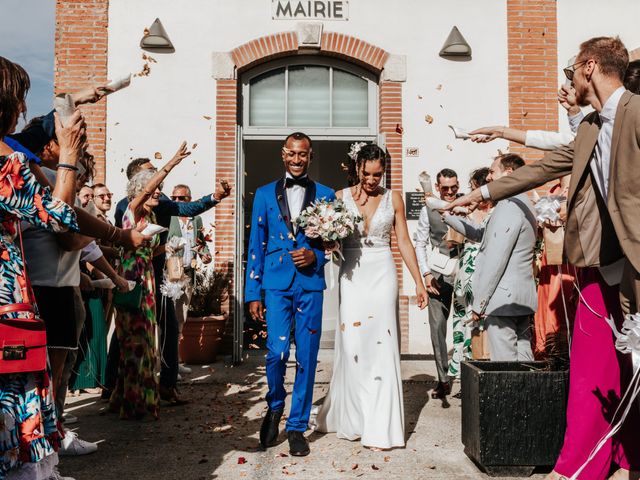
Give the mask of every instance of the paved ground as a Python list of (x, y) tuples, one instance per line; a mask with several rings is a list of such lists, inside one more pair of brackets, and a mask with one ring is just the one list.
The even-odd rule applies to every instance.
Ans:
[[(289, 477), (300, 479), (351, 479), (355, 478), (404, 479), (489, 479), (465, 456), (460, 439), (460, 400), (451, 397), (450, 408), (443, 408), (440, 400), (431, 400), (427, 392), (434, 386), (434, 364), (429, 361), (403, 361), (403, 380), (408, 441), (406, 448), (383, 452), (374, 452), (364, 448), (358, 443), (338, 439), (332, 434), (322, 435), (310, 432), (312, 455), (302, 458), (289, 458), (286, 437), (281, 434), (281, 444), (265, 452), (258, 451), (258, 432), (265, 405), (266, 379), (264, 375), (263, 356), (255, 351), (241, 367), (227, 367), (220, 361), (209, 366), (196, 366), (187, 383), (181, 385), (183, 393), (193, 401), (187, 406), (162, 409), (160, 421), (147, 423), (121, 421), (113, 414), (104, 414), (105, 405), (94, 395), (85, 395), (69, 399), (69, 410), (80, 418), (79, 423), (73, 426), (82, 438), (100, 443), (98, 453), (83, 457), (63, 457), (60, 466), (62, 473), (80, 480), (98, 479), (105, 480), (151, 479), (190, 480), (229, 479), (279, 479)], [(324, 350), (320, 355), (314, 400), (319, 403), (326, 392), (331, 375), (332, 351)], [(288, 373), (289, 390), (295, 365), (292, 361)], [(537, 480), (543, 478), (542, 473), (529, 477)]]

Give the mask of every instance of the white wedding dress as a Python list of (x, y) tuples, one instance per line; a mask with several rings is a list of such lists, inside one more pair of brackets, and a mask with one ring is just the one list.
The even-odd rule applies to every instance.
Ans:
[[(357, 226), (357, 231), (343, 243), (344, 261), (340, 269), (340, 308), (336, 331), (333, 373), (329, 391), (316, 419), (316, 429), (321, 432), (335, 432), (339, 438), (354, 440), (360, 438), (363, 445), (380, 449), (405, 446), (403, 399), (397, 321), (398, 289), (397, 274), (390, 246), (394, 217), (391, 191), (385, 189), (379, 205), (369, 222), (369, 232), (364, 232), (364, 221)], [(346, 206), (357, 215), (358, 209), (349, 189), (343, 189), (343, 198)]]

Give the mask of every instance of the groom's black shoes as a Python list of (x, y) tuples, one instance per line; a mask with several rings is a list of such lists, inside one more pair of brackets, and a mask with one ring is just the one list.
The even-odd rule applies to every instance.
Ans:
[(310, 452), (309, 443), (302, 432), (296, 431), (288, 431), (288, 438), (290, 450), (290, 454), (293, 456), (307, 456)]
[(265, 417), (264, 417), (260, 431), (260, 443), (262, 448), (265, 449), (275, 445), (279, 434), (279, 423), (283, 413), (282, 411), (274, 411), (269, 409)]

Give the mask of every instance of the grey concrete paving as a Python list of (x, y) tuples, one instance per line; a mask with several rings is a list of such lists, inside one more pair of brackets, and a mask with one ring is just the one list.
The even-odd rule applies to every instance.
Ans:
[[(337, 439), (334, 434), (322, 435), (310, 432), (312, 455), (302, 458), (289, 458), (286, 438), (281, 434), (281, 444), (264, 452), (258, 450), (258, 432), (265, 407), (264, 397), (266, 390), (262, 353), (253, 351), (245, 363), (238, 367), (227, 367), (220, 361), (209, 366), (197, 366), (187, 381), (181, 385), (184, 395), (193, 401), (187, 406), (161, 409), (161, 418), (158, 422), (142, 423), (120, 420), (113, 414), (104, 414), (105, 404), (94, 395), (84, 395), (69, 399), (69, 410), (79, 418), (79, 423), (71, 426), (83, 439), (100, 442), (98, 453), (82, 457), (61, 457), (60, 471), (79, 480), (99, 479), (106, 480), (151, 479), (199, 480), (244, 478), (251, 479), (352, 479), (356, 478), (403, 479), (489, 479), (465, 456), (460, 439), (460, 399), (450, 398), (450, 408), (442, 408), (441, 401), (429, 398), (429, 391), (435, 384), (433, 376), (435, 369), (432, 361), (402, 361), (405, 408), (408, 439), (406, 448), (377, 452), (362, 447), (359, 443)], [(324, 350), (320, 354), (314, 399), (318, 404), (326, 393), (331, 375), (332, 351)], [(291, 362), (287, 378), (290, 390), (295, 363)], [(530, 479), (541, 479), (545, 475), (537, 474)], [(460, 389), (456, 384), (454, 394)]]

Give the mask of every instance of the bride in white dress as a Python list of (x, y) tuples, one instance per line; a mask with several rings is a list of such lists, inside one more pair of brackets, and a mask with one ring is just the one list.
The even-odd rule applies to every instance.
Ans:
[(340, 311), (336, 333), (333, 374), (329, 391), (318, 413), (316, 424), (319, 432), (336, 432), (338, 437), (350, 440), (360, 439), (363, 446), (380, 449), (405, 446), (403, 398), (399, 346), (400, 341), (397, 322), (398, 296), (397, 272), (391, 250), (391, 231), (395, 231), (400, 252), (415, 282), (418, 305), (422, 309), (427, 306), (428, 298), (419, 270), (413, 246), (409, 237), (401, 194), (379, 186), (386, 167), (386, 153), (376, 145), (364, 145), (355, 158), (355, 170), (359, 181), (355, 186), (336, 192), (350, 210), (363, 215), (364, 221), (359, 224), (355, 233), (343, 242), (344, 261), (340, 269)]

